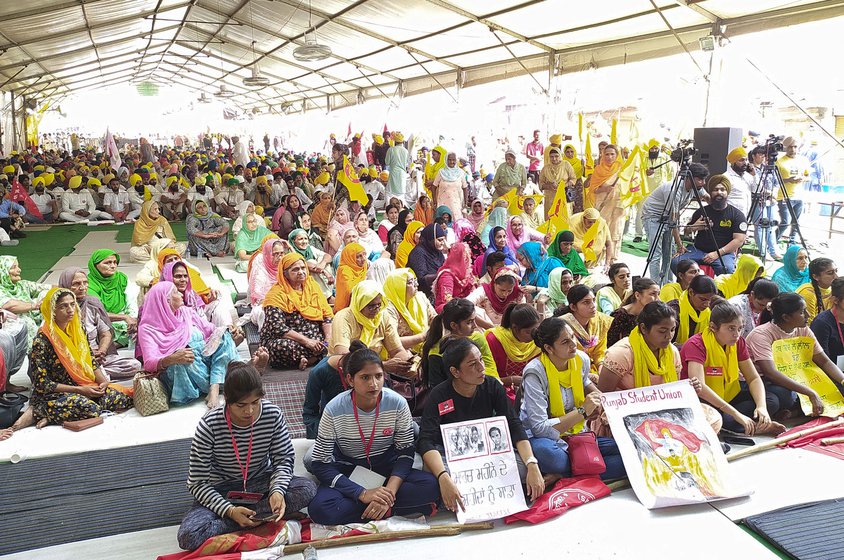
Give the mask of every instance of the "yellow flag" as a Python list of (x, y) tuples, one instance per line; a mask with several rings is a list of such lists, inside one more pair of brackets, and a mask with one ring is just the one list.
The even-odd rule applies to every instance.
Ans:
[(640, 151), (640, 147), (636, 146), (633, 151), (623, 165), (618, 174), (618, 186), (620, 189), (621, 199), (620, 206), (623, 208), (628, 208), (644, 198), (642, 190), (640, 168), (641, 164)]
[(516, 215), (521, 213), (524, 208), (524, 201), (528, 198), (533, 198), (536, 204), (539, 205), (543, 199), (543, 195), (529, 195), (521, 196), (517, 194), (517, 189), (514, 188), (504, 195), (494, 200), (489, 206), (486, 212), (487, 215), (497, 206), (499, 202), (504, 201), (508, 203), (508, 215)]
[(579, 114), (578, 112), (578, 137), (580, 142), (582, 143), (583, 141), (583, 115), (581, 111)]
[(614, 117), (611, 124), (610, 143), (614, 145), (618, 146), (618, 138), (617, 131), (618, 119)]
[(596, 220), (594, 224), (586, 231), (583, 238), (582, 249), (584, 261), (594, 263), (597, 259), (597, 255), (594, 246), (599, 226), (601, 222), (600, 220)]
[(585, 152), (585, 163), (584, 176), (589, 177), (594, 171), (595, 165), (592, 153), (591, 142), (591, 134), (587, 133)]
[(358, 202), (363, 205), (367, 204), (368, 199), (357, 175), (348, 157), (344, 155), (343, 162), (343, 167), (337, 172), (337, 180), (348, 189), (350, 200)]
[(537, 231), (555, 236), (557, 232), (567, 229), (569, 224), (568, 204), (565, 186), (565, 181), (561, 181), (559, 185), (554, 199), (548, 212), (548, 220), (538, 227)]

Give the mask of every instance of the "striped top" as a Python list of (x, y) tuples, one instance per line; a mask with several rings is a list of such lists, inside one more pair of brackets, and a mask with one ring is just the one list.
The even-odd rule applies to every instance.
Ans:
[[(319, 424), (317, 438), (312, 452), (314, 473), (322, 484), (334, 488), (349, 498), (356, 499), (366, 489), (351, 481), (343, 472), (350, 472), (355, 465), (363, 466), (384, 476), (396, 476), (402, 479), (406, 478), (412, 469), (415, 451), (412, 419), (408, 404), (402, 396), (388, 388), (383, 388), (379, 405), (372, 412), (357, 411), (360, 424), (356, 421), (351, 396), (351, 390), (344, 391), (331, 400), (326, 406)], [(372, 433), (377, 409), (378, 416), (368, 460), (365, 451), (365, 444), (361, 437), (361, 430), (367, 443)]]
[(270, 472), (270, 493), (279, 491), (283, 496), (293, 475), (294, 463), (294, 449), (281, 408), (263, 399), (260, 412), (252, 427), (240, 427), (233, 424), (230, 433), (225, 416), (226, 407), (219, 407), (207, 413), (198, 424), (191, 446), (187, 487), (198, 502), (223, 518), (233, 505), (213, 487), (222, 482), (242, 480), (243, 476), (232, 446), (232, 432), (237, 443), (241, 464), (246, 464), (251, 431), (253, 435), (252, 453), (248, 468), (249, 480)]

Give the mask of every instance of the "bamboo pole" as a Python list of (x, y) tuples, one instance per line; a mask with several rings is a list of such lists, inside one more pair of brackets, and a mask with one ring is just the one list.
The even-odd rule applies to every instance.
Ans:
[(831, 422), (796, 432), (786, 436), (782, 436), (755, 446), (744, 449), (727, 455), (727, 460), (732, 461), (770, 449), (774, 448), (793, 440), (831, 428), (840, 426), (844, 426), (844, 418), (839, 418)]
[(838, 437), (833, 437), (825, 438), (821, 439), (821, 445), (825, 446), (829, 445), (833, 445), (837, 444), (844, 443), (844, 436), (840, 436)]
[(453, 524), (437, 526), (432, 526), (428, 529), (420, 530), (411, 530), (381, 533), (324, 539), (284, 546), (284, 555), (302, 553), (309, 545), (317, 549), (330, 548), (348, 545), (354, 545), (375, 542), (383, 542), (402, 539), (457, 535), (465, 531), (488, 530), (493, 528), (493, 521), (486, 522), (463, 524)]

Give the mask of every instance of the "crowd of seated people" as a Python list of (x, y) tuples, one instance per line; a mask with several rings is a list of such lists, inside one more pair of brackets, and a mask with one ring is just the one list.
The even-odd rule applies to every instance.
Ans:
[[(432, 178), (433, 193), (419, 193), (408, 208), (404, 196), (382, 201), (383, 220), (373, 219), (373, 197), (359, 201), (344, 182), (348, 147), (334, 143), (331, 157), (251, 154), (248, 166), (234, 165), (229, 153), (162, 151), (160, 160), (141, 165), (129, 155), (125, 169), (111, 170), (104, 161), (81, 188), (73, 161), (49, 183), (96, 195), (90, 179), (103, 173), (131, 193), (124, 219), (135, 219), (129, 259), (145, 264), (135, 280), (142, 294), (134, 301), (118, 254), (108, 248), (92, 252), (87, 270), (68, 267), (55, 287), (24, 280), (15, 257), (0, 256), (0, 306), (6, 319), (0, 332), (5, 390), (21, 390), (7, 381), (29, 354), (33, 402), (16, 424), (0, 433), (4, 439), (20, 429), (131, 408), (131, 391), (119, 383), (142, 370), (157, 373), (175, 406), (204, 398), (210, 410), (198, 425), (191, 452), (188, 486), (196, 501), (179, 529), (179, 544), (194, 549), (210, 536), (255, 526), (269, 514), (280, 520), (306, 507), (317, 523), (340, 524), (408, 513), (432, 514), (440, 504), (453, 511), (465, 507), (446, 463), (440, 425), (493, 416), (505, 416), (527, 494), (537, 498), (552, 481), (572, 474), (564, 435), (595, 430), (609, 480), (625, 476), (624, 467), (601, 406), (601, 393), (686, 380), (696, 391), (712, 427), (750, 435), (780, 433), (785, 419), (801, 415), (796, 394), (810, 398), (815, 416), (824, 412), (817, 392), (777, 370), (771, 342), (796, 336), (814, 339), (813, 362), (842, 390), (844, 282), (830, 258), (807, 259), (806, 250), (792, 245), (785, 253), (783, 267), (768, 280), (759, 258), (738, 254), (733, 270), (712, 278), (692, 259), (675, 260), (676, 278), (636, 278), (619, 258), (619, 216), (597, 211), (594, 200), (615, 200), (613, 156), (565, 230), (540, 233), (533, 203), (511, 209), (506, 201), (464, 197), (450, 185), (469, 185), (473, 176), (447, 157), (448, 171)], [(274, 369), (310, 369), (302, 410), (308, 438), (315, 440), (306, 463), (316, 482), (293, 476), (293, 448), (281, 410), (263, 398), (261, 370), (266, 362)], [(244, 337), (225, 294), (213, 291), (186, 256), (226, 257), (247, 277), (250, 320), (257, 326), (261, 345), (252, 362), (239, 362), (237, 347)], [(367, 488), (349, 478), (357, 466), (369, 468), (385, 480), (382, 486)], [(261, 467), (245, 481), (239, 463), (249, 447)], [(248, 504), (229, 496), (242, 486), (261, 497)], [(360, 166), (361, 185), (381, 180), (380, 171)], [(178, 240), (169, 222), (186, 218), (186, 239)], [(135, 359), (116, 350), (136, 344)], [(423, 470), (412, 468), (415, 453), (421, 455)], [(724, 187), (720, 180), (711, 185), (717, 199)], [(375, 435), (362, 442), (358, 432)]]

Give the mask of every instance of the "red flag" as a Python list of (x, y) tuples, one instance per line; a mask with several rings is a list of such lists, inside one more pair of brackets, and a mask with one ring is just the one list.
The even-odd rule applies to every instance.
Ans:
[(347, 130), (347, 139), (349, 136), (350, 138), (352, 133), (351, 122), (349, 122)]
[(15, 179), (12, 184), (12, 188), (10, 197), (12, 201), (23, 205), (26, 209), (27, 213), (43, 220), (43, 216), (32, 199), (28, 194), (25, 188)]
[(389, 129), (388, 128), (386, 122), (384, 125), (382, 134), (383, 134), (387, 133)]
[(583, 478), (564, 478), (558, 481), (552, 488), (537, 499), (527, 510), (510, 515), (504, 518), (505, 524), (510, 524), (520, 520), (532, 523), (538, 523), (563, 514), (569, 509), (601, 498), (610, 494), (611, 490), (600, 479), (591, 477)]

